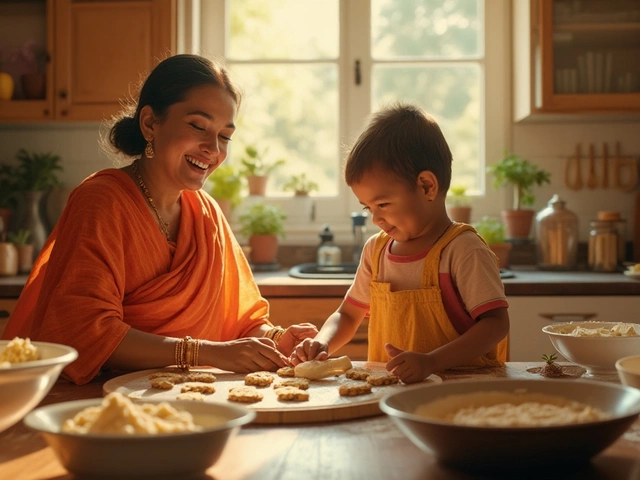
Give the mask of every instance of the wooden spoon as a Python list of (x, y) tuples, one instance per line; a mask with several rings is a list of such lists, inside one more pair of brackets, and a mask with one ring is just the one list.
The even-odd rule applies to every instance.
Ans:
[(603, 169), (602, 182), (602, 187), (604, 188), (608, 188), (609, 183), (608, 174), (608, 143), (604, 141), (603, 146), (603, 152), (602, 165)]
[[(575, 190), (580, 190), (583, 186), (582, 182), (581, 165), (581, 156), (580, 143), (576, 143), (575, 157), (569, 157), (566, 164), (565, 169), (565, 185), (569, 188)], [(570, 172), (572, 163), (575, 163), (575, 180), (571, 182), (570, 176)]]
[(590, 143), (589, 148), (589, 169), (588, 176), (586, 184), (588, 188), (593, 189), (597, 187), (597, 180), (595, 168), (595, 164), (594, 145)]

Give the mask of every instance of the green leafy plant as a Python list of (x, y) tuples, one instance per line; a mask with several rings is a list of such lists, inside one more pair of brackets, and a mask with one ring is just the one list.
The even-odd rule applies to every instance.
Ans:
[(561, 366), (555, 363), (556, 358), (557, 360), (556, 354), (547, 355), (543, 353), (542, 358), (546, 362), (543, 366), (540, 372), (541, 375), (549, 377), (557, 377), (563, 375), (563, 371)]
[(58, 177), (56, 172), (64, 170), (59, 164), (60, 160), (60, 156), (50, 153), (31, 153), (22, 148), (16, 155), (18, 162), (16, 173), (17, 188), (21, 191), (43, 191), (60, 184)]
[(208, 192), (214, 198), (220, 200), (228, 200), (233, 208), (237, 206), (242, 202), (241, 192), (242, 188), (242, 182), (241, 178), (234, 167), (230, 165), (222, 165), (215, 170), (208, 180), (209, 187)]
[(7, 236), (8, 241), (15, 244), (20, 245), (25, 245), (29, 243), (29, 239), (31, 235), (31, 231), (27, 229), (21, 229), (16, 232), (9, 232)]
[(16, 194), (19, 190), (16, 180), (17, 174), (15, 167), (8, 165), (0, 165), (0, 208), (15, 208)]
[(245, 176), (268, 176), (277, 168), (285, 164), (287, 160), (281, 159), (270, 161), (266, 160), (268, 148), (261, 152), (258, 151), (255, 147), (250, 145), (245, 148), (245, 154), (240, 160), (242, 165), (241, 174)]
[(477, 232), (485, 241), (488, 245), (492, 245), (504, 243), (505, 241), (506, 232), (504, 224), (499, 220), (485, 215), (481, 220), (473, 225)]
[(544, 359), (547, 364), (553, 364), (557, 358), (556, 354), (550, 354), (552, 355), (544, 354), (542, 356), (543, 361)]
[(467, 186), (457, 185), (455, 186), (451, 186), (447, 194), (447, 203), (454, 207), (465, 207), (470, 205), (470, 199), (467, 195)]
[(292, 175), (288, 182), (284, 184), (283, 189), (285, 191), (293, 191), (297, 195), (306, 195), (311, 192), (318, 191), (319, 187), (317, 183), (307, 178), (306, 173), (302, 173), (298, 175)]
[(510, 185), (514, 186), (514, 209), (519, 210), (524, 206), (533, 205), (535, 198), (533, 194), (533, 187), (542, 185), (546, 183), (550, 183), (550, 172), (540, 168), (527, 160), (505, 151), (505, 157), (499, 162), (488, 167), (487, 170), (494, 175), (494, 187), (499, 188), (503, 186)]
[(253, 204), (248, 207), (240, 214), (238, 219), (241, 226), (240, 233), (248, 238), (255, 235), (276, 235), (281, 237), (285, 237), (284, 222), (286, 215), (278, 205), (270, 205), (259, 202)]

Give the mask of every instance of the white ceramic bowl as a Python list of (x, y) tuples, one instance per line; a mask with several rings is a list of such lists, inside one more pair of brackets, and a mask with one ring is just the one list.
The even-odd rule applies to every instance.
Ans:
[[(78, 354), (76, 350), (64, 345), (42, 342), (31, 342), (38, 350), (40, 359), (32, 361), (14, 364), (7, 368), (0, 368), (0, 431), (3, 431), (18, 422), (30, 411), (37, 406), (50, 390), (58, 378), (63, 368), (77, 358)], [(0, 351), (4, 351), (9, 340), (0, 340)]]
[[(189, 411), (193, 415), (194, 423), (204, 427), (202, 431), (158, 435), (80, 434), (63, 433), (61, 429), (64, 422), (85, 408), (100, 405), (103, 398), (94, 398), (53, 404), (33, 410), (23, 420), (27, 426), (40, 432), (54, 451), (61, 464), (71, 473), (92, 478), (99, 476), (112, 478), (145, 476), (149, 478), (188, 478), (201, 475), (218, 460), (228, 440), (241, 426), (251, 422), (257, 413), (244, 407), (219, 403), (191, 401), (179, 401), (167, 402), (177, 409)], [(148, 399), (141, 403), (154, 403)]]
[[(542, 331), (548, 335), (552, 344), (558, 352), (570, 361), (587, 369), (586, 376), (607, 375), (616, 375), (615, 363), (618, 359), (640, 352), (640, 336), (626, 337), (576, 337), (559, 331), (569, 331), (576, 327), (594, 329), (603, 327), (610, 328), (618, 322), (569, 322), (545, 326)], [(634, 323), (636, 332), (640, 332), (640, 325)]]
[[(381, 410), (389, 415), (402, 432), (420, 449), (437, 457), (439, 461), (456, 468), (486, 470), (492, 473), (499, 469), (515, 469), (522, 473), (523, 469), (554, 464), (571, 465), (586, 461), (609, 446), (633, 423), (640, 413), (640, 390), (615, 384), (590, 380), (523, 380), (496, 379), (492, 380), (455, 381), (409, 388), (385, 397), (380, 404)], [(415, 414), (421, 405), (445, 396), (495, 391), (512, 393), (519, 389), (524, 389), (528, 392), (559, 396), (596, 407), (611, 415), (610, 419), (570, 425), (546, 427), (506, 427), (464, 426)]]
[(640, 354), (621, 358), (617, 361), (615, 365), (621, 382), (625, 385), (640, 389)]

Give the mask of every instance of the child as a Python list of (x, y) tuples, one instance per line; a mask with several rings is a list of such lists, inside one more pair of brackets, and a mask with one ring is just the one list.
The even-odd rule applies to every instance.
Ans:
[(471, 226), (451, 221), (446, 214), (445, 197), (450, 184), (452, 155), (443, 134), (434, 119), (419, 108), (411, 105), (399, 104), (385, 109), (374, 116), (349, 153), (345, 165), (345, 181), (382, 231), (367, 241), (354, 282), (337, 311), (329, 317), (315, 338), (307, 338), (293, 350), (290, 361), (294, 364), (313, 359), (323, 360), (350, 340), (369, 311), (370, 315), (368, 361), (388, 362), (385, 366), (405, 383), (420, 382), (434, 372), (458, 366), (501, 366), (506, 359), (506, 338), (509, 328), (508, 307), (495, 256)]

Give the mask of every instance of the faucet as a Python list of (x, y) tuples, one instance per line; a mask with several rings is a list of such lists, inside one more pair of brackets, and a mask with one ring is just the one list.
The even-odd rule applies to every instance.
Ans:
[(366, 225), (365, 225), (368, 214), (365, 212), (354, 212), (351, 214), (353, 227), (354, 241), (352, 261), (356, 264), (359, 264), (365, 241)]

